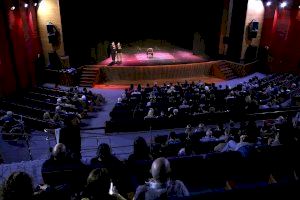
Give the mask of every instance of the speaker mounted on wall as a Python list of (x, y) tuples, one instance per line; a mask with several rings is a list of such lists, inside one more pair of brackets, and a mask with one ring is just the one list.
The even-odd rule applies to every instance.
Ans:
[(257, 37), (258, 30), (259, 26), (259, 22), (255, 20), (253, 20), (249, 23), (248, 28), (248, 39), (250, 40)]
[(52, 44), (56, 44), (58, 41), (58, 32), (55, 26), (50, 22), (48, 22), (47, 26), (46, 24), (47, 30), (49, 43)]

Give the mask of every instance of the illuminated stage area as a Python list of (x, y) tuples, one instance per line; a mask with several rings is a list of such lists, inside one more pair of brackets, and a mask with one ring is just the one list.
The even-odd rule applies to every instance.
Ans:
[[(188, 80), (198, 80), (204, 78), (211, 80), (211, 68), (215, 61), (210, 61), (206, 55), (194, 55), (192, 51), (175, 46), (167, 42), (158, 40), (148, 40), (144, 41), (139, 41), (129, 44), (125, 44), (122, 48), (122, 63), (113, 63), (111, 57), (104, 60), (95, 66), (99, 66), (100, 74), (99, 79), (96, 83), (95, 88), (104, 88), (108, 86), (119, 87), (120, 85), (137, 84), (142, 84), (158, 82), (174, 82)], [(148, 54), (147, 53), (150, 48), (153, 49), (153, 56)]]
[[(154, 46), (148, 45), (148, 47), (143, 47), (137, 46), (131, 47), (123, 47), (122, 63), (115, 64), (112, 66), (135, 66), (162, 65), (175, 64), (196, 63), (205, 62), (209, 60), (207, 56), (203, 55), (193, 55), (192, 51), (173, 46), (168, 45), (164, 46)], [(104, 65), (112, 65), (112, 58), (110, 57), (97, 64)], [(154, 52), (152, 57), (147, 56), (147, 48), (153, 48)]]

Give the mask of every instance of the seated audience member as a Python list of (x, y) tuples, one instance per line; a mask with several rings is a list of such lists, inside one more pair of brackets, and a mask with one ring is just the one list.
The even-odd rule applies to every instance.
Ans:
[(203, 137), (199, 140), (202, 142), (208, 142), (215, 141), (218, 139), (214, 137), (212, 132), (209, 128), (206, 132), (206, 136)]
[(3, 187), (2, 196), (0, 199), (7, 200), (18, 200), (22, 199), (31, 200), (33, 199), (34, 190), (33, 192), (33, 185), (31, 177), (26, 173), (24, 172), (13, 172), (8, 178)]
[(240, 138), (240, 142), (236, 144), (236, 146), (234, 150), (240, 152), (243, 157), (248, 157), (254, 150), (254, 144), (250, 141), (248, 136), (246, 135), (241, 135)]
[(3, 125), (3, 127), (2, 131), (5, 132), (9, 132), (12, 128), (13, 126), (17, 124), (17, 122), (13, 117), (13, 112), (11, 111), (7, 111), (6, 115), (3, 116), (0, 120), (0, 125)]
[(298, 113), (295, 115), (295, 118), (294, 116), (292, 120), (294, 127), (299, 126), (300, 126), (300, 112), (296, 112)]
[(133, 162), (139, 160), (152, 160), (152, 156), (151, 156), (149, 147), (146, 142), (144, 138), (142, 137), (137, 137), (134, 142), (134, 149), (133, 154), (132, 154), (128, 157), (128, 161), (131, 162)]
[(180, 197), (189, 196), (189, 193), (184, 183), (178, 180), (171, 180), (170, 176), (171, 170), (170, 164), (168, 160), (165, 158), (161, 157), (153, 161), (151, 168), (151, 173), (153, 178), (148, 181), (145, 185), (140, 185), (136, 190), (135, 197), (134, 195), (134, 200), (145, 200), (164, 199), (168, 199), (168, 197)]
[(195, 155), (195, 153), (192, 148), (192, 142), (188, 140), (186, 142), (185, 140), (184, 148), (181, 148), (178, 153), (178, 156), (186, 156)]
[(81, 194), (82, 199), (95, 200), (105, 199), (106, 200), (125, 200), (125, 198), (120, 195), (117, 191), (115, 187), (112, 186), (113, 182), (111, 182), (111, 179), (107, 170), (108, 169), (102, 168), (103, 169), (98, 168), (91, 171), (87, 179), (87, 183), (84, 190), (82, 196)]
[(226, 143), (225, 145), (221, 151), (222, 152), (234, 151), (237, 145), (237, 144), (239, 141), (240, 140), (239, 135), (235, 134), (236, 135), (231, 135), (227, 138), (229, 139), (226, 139)]
[(86, 167), (78, 160), (73, 160), (68, 157), (67, 156), (66, 148), (64, 144), (58, 142), (53, 149), (51, 157), (43, 163), (41, 170), (42, 176), (45, 184), (51, 187), (63, 187), (60, 189), (70, 191), (70, 190), (74, 191), (79, 191), (83, 186), (84, 181), (86, 174)]
[(269, 137), (268, 140), (268, 145), (271, 146), (277, 146), (281, 145), (280, 138), (280, 134), (278, 133), (273, 137)]
[(154, 111), (154, 109), (152, 108), (150, 108), (147, 114), (144, 118), (144, 119), (148, 119), (155, 118)]
[(214, 151), (217, 152), (222, 152), (227, 143), (231, 140), (232, 140), (232, 136), (229, 134), (229, 130), (228, 129), (226, 130), (225, 131), (224, 135), (221, 135), (218, 140), (221, 141), (225, 140), (223, 141), (225, 142), (220, 142), (219, 144), (214, 147)]
[(0, 119), (1, 123), (2, 124), (6, 122), (10, 123), (14, 123), (15, 121), (13, 117), (13, 112), (11, 111), (7, 111), (6, 115), (5, 115)]
[(171, 114), (169, 116), (170, 119), (176, 119), (178, 116), (178, 111), (179, 113), (178, 109), (173, 109)]
[(190, 124), (189, 123), (186, 127), (185, 131), (186, 137), (187, 140), (191, 139), (191, 138), (193, 134), (192, 128)]
[(177, 144), (181, 142), (177, 137), (175, 132), (173, 131), (171, 131), (168, 137), (168, 139), (166, 143), (166, 145), (168, 145)]
[(116, 108), (120, 108), (124, 107), (124, 103), (122, 102), (122, 98), (119, 97), (117, 100), (117, 103), (115, 105)]
[(202, 123), (200, 123), (196, 129), (194, 131), (195, 134), (204, 135), (205, 135), (205, 130), (206, 128), (204, 124)]
[(120, 192), (122, 194), (126, 194), (128, 188), (125, 188), (129, 185), (125, 183), (128, 181), (126, 175), (127, 175), (124, 164), (115, 156), (112, 154), (111, 149), (109, 145), (105, 143), (103, 143), (99, 145), (96, 157), (92, 158), (90, 167), (94, 169), (99, 168), (105, 168), (108, 170), (109, 174), (112, 179), (113, 182), (116, 186)]

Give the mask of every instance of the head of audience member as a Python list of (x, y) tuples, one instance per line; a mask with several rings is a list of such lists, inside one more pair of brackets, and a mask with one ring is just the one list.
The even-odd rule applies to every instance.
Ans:
[(24, 199), (29, 200), (33, 198), (33, 186), (31, 177), (26, 173), (24, 172), (15, 172), (11, 174), (5, 183), (3, 189), (3, 195), (2, 193), (3, 200), (15, 200)]
[(99, 145), (97, 153), (97, 157), (102, 160), (106, 160), (110, 158), (112, 156), (111, 149), (109, 145), (105, 143), (103, 143)]
[(189, 140), (187, 140), (184, 145), (185, 151), (185, 155), (188, 156), (194, 154), (192, 146), (192, 142)]
[(164, 157), (160, 157), (153, 161), (150, 172), (154, 180), (155, 181), (159, 183), (164, 183), (168, 181), (170, 177), (171, 169), (169, 161), (165, 158)]
[(64, 123), (65, 127), (70, 127), (68, 128), (72, 127), (76, 127), (78, 126), (80, 122), (77, 116), (73, 114), (69, 114), (71, 115), (67, 115), (64, 120)]
[(87, 101), (87, 97), (84, 95), (82, 95), (80, 99), (80, 100), (84, 102)]
[(63, 104), (62, 103), (62, 99), (61, 98), (57, 98), (57, 105)]
[(50, 120), (51, 119), (50, 114), (49, 112), (45, 112), (43, 115), (43, 120)]
[(66, 146), (64, 144), (60, 143), (59, 143), (55, 145), (52, 151), (52, 155), (55, 161), (56, 160), (64, 160), (66, 157), (66, 151), (67, 153)]
[(107, 169), (103, 168), (99, 168), (91, 171), (87, 179), (86, 192), (89, 199), (102, 199), (106, 197), (108, 197), (109, 193), (110, 185), (111, 180)]
[(169, 135), (169, 138), (167, 139), (172, 140), (176, 140), (177, 139), (175, 131), (171, 131)]
[(62, 111), (60, 106), (56, 106), (55, 111), (57, 113)]
[(215, 107), (209, 107), (209, 113), (215, 113), (216, 111)]
[(8, 116), (6, 117), (13, 117), (13, 112), (11, 111), (7, 111), (6, 115)]
[(144, 117), (147, 118), (154, 118), (155, 117), (154, 114), (154, 109), (152, 108), (150, 108), (146, 116)]
[(188, 138), (192, 135), (192, 127), (189, 123), (186, 127), (185, 132), (186, 133)]
[(211, 138), (213, 137), (213, 133), (211, 129), (208, 129), (206, 132), (206, 137)]
[(142, 88), (141, 84), (138, 84), (137, 87), (137, 91), (139, 91), (139, 93), (142, 89)]
[(148, 147), (147, 143), (143, 137), (137, 137), (134, 142), (134, 155), (139, 159), (147, 159), (149, 156), (149, 145)]
[(173, 109), (173, 115), (176, 116), (177, 116), (179, 111), (177, 110), (179, 109)]

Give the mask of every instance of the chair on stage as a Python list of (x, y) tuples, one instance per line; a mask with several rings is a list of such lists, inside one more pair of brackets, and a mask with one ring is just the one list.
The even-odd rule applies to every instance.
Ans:
[(153, 48), (148, 48), (147, 51), (147, 58), (153, 58), (154, 53)]

